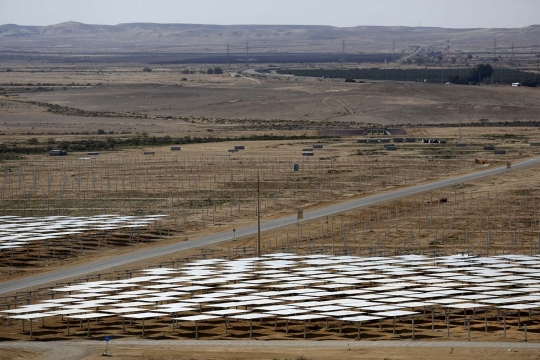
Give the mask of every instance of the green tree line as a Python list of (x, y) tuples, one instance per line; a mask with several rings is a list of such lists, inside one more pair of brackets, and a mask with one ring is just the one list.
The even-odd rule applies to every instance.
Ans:
[(213, 137), (192, 137), (188, 136), (175, 138), (168, 136), (159, 137), (153, 136), (140, 136), (124, 138), (108, 137), (105, 139), (89, 139), (69, 141), (63, 141), (52, 144), (47, 144), (40, 147), (37, 139), (26, 142), (29, 145), (37, 145), (35, 146), (25, 146), (21, 144), (0, 144), (0, 154), (10, 153), (19, 154), (35, 154), (44, 153), (54, 149), (59, 149), (73, 151), (102, 151), (113, 150), (124, 147), (147, 146), (158, 146), (221, 142), (234, 141), (251, 141), (274, 140), (293, 140), (316, 139), (321, 138), (317, 136), (300, 135), (294, 136), (281, 136), (270, 134), (257, 135), (234, 137), (225, 137), (221, 138)]
[(432, 69), (425, 68), (411, 69), (391, 69), (369, 68), (360, 69), (358, 68), (345, 70), (333, 69), (279, 69), (277, 73), (299, 76), (317, 77), (338, 78), (345, 79), (350, 75), (353, 79), (362, 80), (375, 80), (408, 81), (422, 82), (425, 80), (430, 83), (444, 83), (449, 82), (459, 84), (469, 84), (487, 83), (510, 84), (518, 82), (525, 86), (530, 86), (534, 87), (540, 85), (540, 77), (538, 74), (530, 73), (520, 70), (499, 68), (495, 69), (489, 64), (481, 64), (471, 69), (463, 68), (454, 68)]

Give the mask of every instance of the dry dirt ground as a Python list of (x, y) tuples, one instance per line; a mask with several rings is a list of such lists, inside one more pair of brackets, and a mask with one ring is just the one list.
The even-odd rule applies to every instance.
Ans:
[[(537, 230), (538, 226), (536, 205), (540, 202), (538, 166), (526, 169), (402, 199), (370, 206), (321, 219), (306, 221), (261, 234), (263, 252), (290, 251), (340, 254), (347, 252), (362, 256), (379, 255), (392, 255), (406, 253), (447, 254), (464, 252), (498, 254), (505, 252), (522, 253), (538, 252)], [(154, 242), (143, 242), (126, 247), (121, 236), (111, 238), (109, 245), (98, 250), (95, 243), (87, 242), (82, 256), (76, 248), (73, 256), (69, 256), (69, 248), (61, 253), (59, 245), (56, 260), (41, 247), (31, 247), (30, 252), (22, 251), (16, 253), (16, 267), (6, 266), (2, 268), (2, 278), (9, 279), (80, 264), (95, 259), (117, 255), (151, 246), (185, 240), (185, 235), (181, 233), (155, 241), (158, 234), (154, 231)], [(250, 256), (254, 252), (255, 236), (250, 236), (232, 241), (232, 228), (251, 223), (249, 219), (243, 218), (232, 223), (217, 227), (209, 224), (206, 228), (190, 232), (189, 240), (218, 231), (231, 231), (231, 240), (214, 245), (129, 264), (120, 268), (110, 269), (105, 277), (115, 277), (115, 271), (135, 270), (164, 263), (168, 266), (197, 258)], [(262, 219), (264, 220), (292, 214), (284, 209)], [(41, 249), (41, 261), (37, 261), (36, 249)], [(449, 203), (438, 203), (441, 198), (447, 198)], [(490, 240), (488, 250), (485, 246), (488, 236)], [(344, 235), (349, 239), (346, 244), (342, 240)], [(300, 231), (300, 238), (297, 246), (296, 239)], [(291, 239), (287, 245), (287, 236)], [(43, 284), (51, 287), (55, 284)], [(33, 296), (41, 296), (39, 292)], [(43, 295), (48, 296), (46, 290)]]
[[(234, 119), (290, 119), (301, 124), (281, 133), (303, 133), (304, 120), (317, 122), (342, 121), (389, 124), (407, 123), (458, 122), (461, 106), (463, 123), (487, 118), (491, 121), (510, 121), (516, 119), (537, 119), (539, 94), (535, 89), (515, 89), (503, 87), (465, 87), (419, 84), (346, 84), (333, 81), (260, 79), (247, 77), (184, 75), (172, 68), (145, 74), (130, 68), (124, 71), (78, 73), (70, 69), (48, 73), (10, 72), (12, 82), (104, 83), (104, 86), (49, 92), (21, 94), (15, 102), (12, 98), (0, 99), (0, 131), (6, 134), (2, 141), (23, 141), (35, 136), (41, 141), (49, 137), (79, 139), (97, 135), (70, 135), (71, 131), (94, 133), (101, 128), (107, 131), (179, 136), (208, 135), (207, 128), (215, 129), (214, 133), (233, 135), (257, 132), (255, 125)], [(481, 251), (488, 235), (486, 224), (488, 213), (497, 232), (487, 251), (529, 253), (536, 244), (537, 218), (536, 207), (540, 178), (536, 167), (468, 184), (386, 204), (382, 204), (324, 219), (302, 223), (301, 252), (350, 252), (365, 255), (379, 253), (410, 252), (451, 251)], [(171, 358), (200, 359), (296, 359), (302, 356), (308, 359), (361, 358), (369, 359), (468, 358), (532, 359), (538, 356), (538, 349), (491, 345), (470, 348), (448, 342), (441, 329), (433, 333), (427, 323), (419, 323), (417, 331), (422, 348), (410, 344), (410, 323), (398, 324), (399, 348), (372, 341), (375, 346), (364, 346), (362, 342), (354, 342), (355, 330), (352, 326), (345, 327), (343, 336), (338, 334), (335, 323), (326, 331), (321, 324), (313, 323), (314, 339), (346, 339), (351, 342), (351, 350), (345, 348), (345, 342), (329, 347), (296, 342), (288, 348), (274, 339), (301, 339), (301, 325), (292, 325), (289, 337), (281, 331), (274, 332), (272, 323), (263, 323), (255, 336), (271, 346), (263, 348), (245, 343), (224, 345), (217, 342), (207, 346), (164, 344), (123, 344), (111, 349), (113, 356), (138, 359), (166, 359)], [(527, 146), (529, 141), (540, 138), (536, 128), (478, 128), (463, 128), (463, 140), (473, 145), (457, 156), (453, 146), (405, 146), (395, 155), (425, 158), (446, 154), (457, 159), (487, 158), (492, 166), (538, 154), (538, 149)], [(53, 351), (40, 346), (41, 342), (20, 342), (19, 349), (0, 351), (0, 359), (52, 358), (57, 359), (92, 359), (101, 355), (103, 344), (72, 342)], [(48, 113), (43, 107), (19, 102), (30, 100), (48, 102), (91, 111), (137, 112), (154, 116), (194, 116), (194, 123), (180, 120), (66, 116)], [(224, 256), (232, 249), (254, 246), (254, 237), (221, 243), (206, 249), (195, 249), (110, 270), (137, 269), (179, 259)], [(273, 143), (251, 143), (242, 157), (286, 156), (293, 148), (296, 152), (303, 142), (278, 141)], [(358, 151), (373, 161), (377, 155), (372, 148), (355, 144), (353, 138), (328, 145), (324, 155), (347, 157)], [(200, 327), (203, 338), (242, 341), (246, 333), (246, 323), (234, 324), (229, 335), (224, 337), (222, 323)], [(47, 328), (35, 328), (35, 335), (49, 344), (58, 339), (84, 338), (84, 329), (75, 329), (71, 337), (66, 336), (64, 323), (46, 324)], [(296, 225), (262, 234), (266, 251), (282, 250), (287, 233), (297, 234)], [(151, 338), (162, 339), (192, 338), (193, 329), (190, 325), (171, 336), (170, 327), (149, 322), (148, 329)], [(138, 338), (141, 332), (137, 323), (130, 327), (125, 335), (120, 333), (118, 324), (99, 325), (92, 324), (93, 334), (100, 339), (112, 331), (117, 337)], [(418, 137), (436, 137), (457, 141), (457, 128), (410, 128), (409, 133)], [(200, 144), (183, 146), (182, 157), (224, 152), (232, 144)], [(90, 250), (84, 256), (70, 263), (52, 261), (42, 269), (57, 268), (123, 252), (123, 248), (108, 248), (106, 254)], [(388, 323), (380, 331), (376, 324), (362, 326), (366, 339), (393, 340)], [(473, 334), (473, 341), (496, 341), (501, 338), (502, 326), (493, 326), (486, 335), (480, 322)], [(9, 339), (28, 339), (27, 333), (20, 332), (20, 322), (8, 327), (3, 324), (0, 330), (1, 346)], [(158, 157), (170, 153), (168, 148), (146, 147), (119, 151), (106, 156), (119, 158), (139, 156), (143, 150), (155, 150)], [(498, 158), (479, 149), (488, 142), (507, 150), (509, 154)], [(450, 204), (437, 204), (429, 220), (426, 214), (428, 197), (432, 199), (449, 198)], [(328, 223), (337, 224), (331, 233), (337, 238), (345, 233), (352, 240), (347, 244), (332, 244)], [(510, 323), (508, 341), (516, 343), (523, 339), (523, 333)], [(466, 340), (464, 326), (455, 324), (450, 340)], [(517, 237), (506, 226), (516, 212), (519, 216)], [(537, 341), (540, 327), (534, 320), (530, 325), (530, 341)], [(2, 278), (22, 276), (21, 272), (6, 268)], [(408, 233), (420, 226), (421, 233), (409, 243)], [(370, 216), (374, 221), (376, 214), (382, 214), (368, 231), (365, 224)], [(325, 243), (312, 235), (326, 228)], [(451, 199), (471, 195), (472, 201), (460, 201), (461, 207)], [(290, 208), (270, 214), (268, 218), (292, 213)], [(433, 238), (433, 229), (446, 231), (446, 237)], [(488, 204), (500, 204), (508, 213), (499, 212)], [(216, 230), (211, 227), (192, 235), (197, 236)], [(226, 229), (250, 222), (243, 218)], [(200, 121), (201, 116), (228, 120)], [(466, 242), (463, 232), (474, 228)], [(169, 242), (183, 240), (182, 235), (164, 241)], [(45, 156), (38, 155), (28, 160), (46, 160)], [(441, 342), (443, 348), (423, 345)], [(353, 227), (346, 225), (352, 217), (357, 222)]]
[[(158, 229), (145, 241), (128, 245), (128, 236), (121, 232), (107, 236), (109, 241), (85, 240), (82, 252), (78, 240), (57, 242), (55, 247), (40, 244), (16, 250), (13, 262), (9, 252), (0, 273), (5, 280), (77, 264), (105, 256), (113, 256), (151, 246), (192, 239), (218, 231), (230, 231), (234, 228), (250, 224), (254, 219), (256, 180), (256, 172), (259, 168), (263, 184), (261, 193), (262, 221), (292, 215), (299, 208), (308, 210), (342, 201), (468, 172), (505, 165), (507, 161), (517, 161), (538, 154), (538, 148), (528, 146), (525, 137), (537, 134), (535, 129), (517, 128), (513, 138), (500, 140), (501, 131), (492, 133), (498, 148), (507, 149), (508, 154), (500, 156), (482, 150), (480, 145), (485, 138), (482, 127), (467, 129), (466, 140), (473, 146), (457, 151), (453, 145), (403, 144), (395, 155), (381, 155), (382, 145), (357, 144), (353, 139), (323, 141), (324, 148), (316, 151), (317, 157), (331, 161), (291, 159), (303, 147), (313, 145), (316, 141), (245, 141), (246, 149), (234, 155), (231, 163), (211, 157), (228, 152), (231, 143), (194, 144), (183, 146), (181, 151), (172, 156), (169, 147), (148, 147), (143, 149), (155, 151), (156, 156), (143, 158), (141, 149), (129, 149), (98, 156), (95, 162), (89, 163), (69, 157), (58, 160), (47, 156), (31, 156), (29, 161), (4, 163), (0, 168), (4, 174), (2, 213), (24, 216), (68, 215), (75, 216), (119, 212), (132, 215), (149, 212), (169, 213), (171, 217), (158, 223), (161, 233), (172, 235), (160, 238)], [(420, 136), (436, 135), (451, 139), (456, 129), (413, 129)], [(475, 157), (488, 159), (489, 165), (477, 166), (473, 161)], [(406, 231), (391, 237), (393, 242), (409, 236)], [(297, 160), (302, 170), (293, 174), (291, 164)], [(252, 246), (251, 240), (227, 246)], [(202, 256), (204, 249), (197, 249), (189, 255)], [(233, 176), (235, 184), (231, 194), (229, 181)], [(223, 250), (218, 250), (215, 256), (223, 256)], [(136, 158), (138, 163), (125, 165)], [(382, 179), (386, 179), (386, 190), (382, 185)], [(368, 217), (367, 212), (361, 211), (363, 217)], [(186, 258), (177, 253), (176, 258)], [(412, 207), (412, 199), (406, 205)], [(446, 155), (451, 159), (439, 158)]]
[[(138, 67), (114, 68), (109, 72), (99, 72), (95, 69), (79, 69), (67, 68), (34, 74), (29, 68), (3, 74), (4, 83), (26, 84), (32, 83), (35, 89), (37, 83), (69, 84), (73, 82), (91, 85), (54, 91), (23, 93), (17, 98), (22, 101), (38, 101), (91, 111), (108, 111), (153, 116), (191, 117), (203, 132), (208, 128), (222, 131), (247, 130), (312, 130), (322, 126), (338, 127), (340, 122), (350, 122), (359, 126), (366, 124), (382, 124), (386, 125), (411, 124), (458, 123), (461, 117), (463, 122), (476, 122), (483, 118), (491, 121), (536, 120), (540, 102), (540, 93), (535, 89), (504, 86), (465, 86), (415, 83), (348, 83), (332, 80), (297, 78), (275, 78), (233, 77), (229, 74), (219, 75), (184, 75), (176, 67), (157, 69), (150, 73), (142, 73)], [(196, 131), (193, 124), (180, 120), (113, 118), (115, 119), (70, 117), (62, 118), (34, 106), (27, 108), (0, 97), (0, 130), (9, 134), (23, 132), (68, 134), (75, 130), (94, 133), (102, 127), (105, 131), (164, 133), (174, 135)], [(252, 119), (264, 121), (260, 123), (245, 120)]]
[[(216, 342), (173, 342), (169, 341), (149, 342), (143, 340), (138, 342), (122, 343), (111, 342), (108, 353), (114, 358), (149, 360), (179, 359), (202, 360), (221, 360), (254, 359), (273, 360), (278, 359), (303, 360), (358, 359), (374, 360), (395, 359), (399, 360), (440, 359), (444, 360), (473, 358), (481, 360), (498, 359), (538, 359), (538, 347), (534, 344), (507, 344), (451, 342), (443, 343), (399, 342), (316, 342), (264, 342), (240, 341), (232, 343)], [(99, 359), (106, 348), (103, 343), (55, 342), (53, 343), (22, 343), (1, 345), (0, 359), (5, 360), (19, 359), (84, 360)]]

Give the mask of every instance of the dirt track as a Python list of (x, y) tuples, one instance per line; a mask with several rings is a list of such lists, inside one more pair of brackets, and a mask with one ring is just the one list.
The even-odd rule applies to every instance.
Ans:
[[(225, 341), (221, 342), (201, 341), (114, 341), (110, 342), (109, 353), (115, 358), (144, 359), (253, 359), (384, 359), (454, 359), (475, 358), (479, 360), (490, 359), (537, 359), (539, 350), (537, 344), (525, 343), (511, 343), (459, 342), (429, 343), (406, 341), (395, 342), (391, 341), (363, 342), (329, 341), (322, 342), (286, 341), (271, 341), (267, 342), (253, 341)], [(87, 360), (100, 358), (106, 346), (103, 341), (95, 342), (49, 342), (45, 343), (35, 342), (1, 343), (0, 359), (40, 359), (69, 360), (82, 359)]]

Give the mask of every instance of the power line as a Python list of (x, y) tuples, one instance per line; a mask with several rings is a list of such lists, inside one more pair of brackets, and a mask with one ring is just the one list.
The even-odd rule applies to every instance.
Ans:
[(342, 68), (344, 68), (345, 60), (346, 62), (345, 57), (345, 39), (343, 39), (342, 52)]
[(512, 41), (512, 61), (514, 58), (514, 44)]

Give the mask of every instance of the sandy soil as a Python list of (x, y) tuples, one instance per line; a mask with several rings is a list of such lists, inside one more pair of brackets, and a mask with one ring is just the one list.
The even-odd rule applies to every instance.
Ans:
[[(21, 94), (20, 99), (51, 103), (92, 111), (132, 112), (152, 116), (178, 116), (210, 119), (204, 126), (222, 128), (224, 123), (229, 123), (226, 128), (243, 125), (239, 119), (293, 120), (301, 123), (288, 125), (293, 129), (302, 130), (302, 121), (315, 122), (351, 122), (355, 124), (375, 124), (396, 125), (400, 124), (457, 123), (460, 118), (465, 122), (487, 119), (491, 121), (536, 120), (540, 95), (536, 89), (501, 86), (449, 86), (437, 84), (405, 83), (382, 83), (348, 84), (332, 80), (298, 78), (286, 79), (260, 79), (248, 77), (235, 78), (228, 75), (186, 75), (176, 71), (158, 71), (150, 73), (141, 73), (139, 68), (132, 68), (128, 71), (99, 72), (94, 71), (80, 72), (71, 70), (46, 73), (16, 72), (6, 74), (6, 82), (23, 83), (53, 83), (68, 84), (72, 82), (104, 86), (77, 87), (67, 90)], [(134, 129), (133, 122), (119, 119), (110, 123), (96, 119), (89, 120), (95, 126), (110, 125), (106, 130), (127, 131)], [(165, 131), (157, 122), (152, 132)], [(34, 122), (52, 122), (39, 117), (34, 117)], [(22, 128), (0, 128), (11, 133)], [(0, 124), (10, 119), (0, 114)], [(155, 121), (145, 121), (143, 127)], [(182, 122), (174, 121), (175, 125), (182, 126)], [(190, 129), (177, 128), (176, 132)]]
[[(196, 238), (217, 231), (230, 231), (234, 228), (249, 224), (253, 219), (255, 181), (255, 169), (249, 166), (253, 161), (260, 169), (261, 179), (270, 183), (268, 190), (263, 186), (262, 197), (263, 221), (293, 214), (298, 206), (306, 211), (341, 201), (373, 194), (384, 191), (381, 178), (387, 178), (387, 190), (483, 169), (472, 164), (472, 157), (488, 158), (491, 166), (497, 166), (535, 154), (537, 148), (524, 146), (522, 141), (512, 144), (511, 140), (498, 140), (500, 147), (509, 148), (509, 154), (498, 158), (485, 152), (477, 145), (458, 151), (450, 144), (438, 146), (417, 143), (399, 145), (403, 153), (395, 156), (370, 155), (374, 149), (381, 149), (382, 145), (360, 145), (352, 139), (322, 141), (324, 148), (317, 151), (318, 157), (335, 160), (306, 163), (301, 159), (297, 160), (303, 170), (293, 177), (285, 170), (281, 170), (284, 161), (304, 147), (321, 141), (243, 141), (246, 149), (234, 155), (233, 161), (216, 168), (213, 164), (222, 160), (216, 159), (201, 161), (200, 157), (226, 153), (232, 143), (195, 144), (183, 146), (181, 151), (172, 156), (169, 147), (149, 147), (142, 149), (132, 149), (100, 155), (91, 166), (70, 157), (60, 162), (47, 156), (32, 156), (33, 160), (19, 164), (15, 162), (3, 164), (4, 171), (10, 172), (3, 206), (6, 212), (23, 216), (41, 216), (60, 213), (73, 216), (120, 212), (133, 215), (149, 211), (167, 213), (172, 215), (158, 224), (162, 234), (168, 233), (173, 236), (159, 239), (160, 230), (155, 230), (144, 242), (128, 244), (128, 237), (120, 232), (109, 237), (106, 245), (103, 240), (98, 247), (97, 240), (84, 241), (83, 252), (79, 251), (79, 242), (57, 242), (54, 257), (52, 247), (33, 246), (15, 251), (13, 263), (8, 253), (6, 265), (0, 271), (5, 280), (52, 270), (106, 256), (114, 256), (151, 246)], [(202, 190), (206, 197), (216, 200), (217, 205), (207, 204), (202, 219), (199, 205), (188, 205), (200, 200)], [(228, 191), (228, 182), (233, 174), (236, 185), (241, 191), (231, 195)], [(27, 191), (37, 185), (48, 189), (47, 200), (40, 190), (29, 195)], [(440, 156), (442, 151), (456, 158), (431, 161), (431, 156)], [(156, 156), (143, 158), (140, 151), (155, 150)], [(176, 176), (180, 165), (188, 174)], [(163, 197), (170, 197), (171, 190), (175, 195), (167, 202), (163, 202)], [(126, 159), (139, 163), (126, 166)], [(48, 184), (49, 174), (53, 176), (54, 181)], [(276, 178), (274, 167), (282, 174)], [(149, 203), (147, 196), (158, 199)], [(365, 173), (369, 173), (372, 179), (365, 179)], [(203, 255), (199, 248), (193, 254)], [(139, 186), (143, 189), (133, 193)], [(368, 154), (356, 156), (358, 152)], [(476, 135), (471, 132), (469, 139)], [(526, 153), (520, 157), (519, 151)], [(171, 209), (171, 201), (176, 205)]]
[[(383, 125), (470, 122), (486, 118), (490, 121), (537, 120), (540, 96), (536, 89), (480, 86), (476, 87), (407, 83), (383, 83), (349, 84), (331, 80), (299, 79), (263, 79), (247, 77), (192, 75), (180, 74), (180, 67), (162, 68), (151, 73), (142, 73), (140, 67), (76, 68), (67, 66), (51, 67), (49, 72), (37, 72), (21, 64), (16, 71), (2, 74), (4, 83), (48, 83), (64, 85), (79, 83), (85, 85), (49, 92), (26, 92), (14, 97), (0, 97), (0, 142), (24, 142), (33, 136), (43, 142), (50, 137), (57, 139), (93, 139), (98, 129), (115, 132), (114, 136), (143, 134), (179, 136), (238, 135), (266, 132), (285, 134), (312, 133), (320, 126), (379, 124)], [(8, 326), (3, 318), (0, 327), (0, 359), (93, 359), (102, 355), (104, 335), (113, 335), (111, 353), (116, 357), (140, 359), (322, 359), (443, 359), (480, 358), (521, 359), (538, 358), (538, 350), (522, 343), (523, 335), (514, 318), (509, 318), (507, 343), (501, 344), (502, 326), (490, 318), (490, 326), (485, 334), (482, 318), (473, 323), (472, 343), (456, 343), (466, 340), (466, 331), (461, 322), (452, 322), (451, 337), (446, 337), (441, 317), (436, 319), (436, 332), (426, 318), (418, 321), (416, 331), (419, 342), (410, 342), (410, 321), (398, 322), (397, 337), (392, 336), (391, 323), (362, 325), (362, 336), (366, 341), (355, 342), (356, 326), (344, 325), (342, 335), (334, 321), (327, 330), (323, 323), (309, 323), (309, 340), (323, 340), (302, 343), (302, 325), (292, 324), (288, 335), (281, 326), (275, 331), (273, 321), (254, 324), (255, 340), (246, 340), (248, 323), (234, 321), (228, 334), (224, 334), (222, 321), (210, 322), (199, 327), (203, 339), (220, 341), (177, 344), (176, 339), (193, 339), (193, 324), (183, 324), (177, 332), (171, 333), (170, 323), (149, 320), (146, 327), (150, 341), (140, 339), (140, 324), (134, 322), (123, 334), (120, 323), (107, 320), (92, 324), (92, 337), (100, 342), (76, 342), (86, 336), (85, 328), (72, 327), (72, 335), (66, 335), (64, 321), (46, 321), (43, 329), (35, 322), (34, 335), (42, 341), (19, 341), (15, 346), (7, 340), (27, 340), (29, 333), (21, 331), (20, 321)], [(287, 235), (303, 231), (297, 246), (299, 252), (353, 252), (361, 255), (415, 252), (471, 251), (482, 252), (489, 231), (496, 231), (486, 251), (528, 253), (537, 250), (538, 215), (531, 201), (540, 201), (540, 195), (534, 185), (539, 182), (538, 167), (434, 192), (303, 223), (262, 234), (265, 252), (283, 250)], [(540, 138), (540, 132), (534, 128), (479, 128), (463, 128), (463, 138), (470, 146), (457, 152), (452, 145), (423, 147), (419, 144), (401, 146), (397, 156), (424, 158), (446, 154), (456, 161), (478, 157), (487, 158), (491, 166), (538, 154), (538, 149), (527, 146), (529, 141)], [(255, 237), (248, 237), (202, 249), (195, 249), (110, 270), (137, 269), (173, 261), (233, 254), (246, 248), (250, 256)], [(92, 111), (129, 112), (150, 117), (143, 119), (133, 116), (119, 118), (66, 116), (47, 113), (44, 107), (33, 105), (27, 101), (39, 101)], [(248, 143), (243, 157), (286, 156), (306, 142)], [(38, 271), (71, 266), (105, 256), (111, 256), (155, 244), (147, 242), (128, 249), (110, 245), (103, 253), (88, 248), (84, 255), (69, 262), (50, 260)], [(358, 151), (372, 161), (379, 156), (377, 148), (356, 145), (353, 138), (325, 145), (324, 156), (339, 156), (345, 159)], [(182, 157), (225, 152), (232, 144), (200, 144), (182, 147)], [(456, 141), (457, 128), (410, 128), (409, 133), (418, 137), (437, 137)], [(170, 153), (168, 148), (147, 147), (112, 153), (111, 158), (136, 157), (146, 150), (155, 150), (158, 157)], [(528, 323), (529, 342), (539, 342), (540, 324), (534, 316)], [(486, 142), (508, 151), (508, 155), (498, 157), (480, 150)], [(448, 198), (449, 204), (428, 207), (433, 213), (428, 220), (425, 209), (428, 198), (433, 199)], [(220, 230), (251, 223), (247, 210), (235, 223), (220, 224)], [(36, 272), (35, 268), (25, 272), (5, 267), (2, 280)], [(512, 200), (499, 203), (508, 213), (499, 212), (490, 206), (495, 190), (499, 198)], [(266, 214), (268, 218), (290, 214), (295, 210), (284, 206)], [(511, 218), (519, 218), (517, 235), (505, 227)], [(192, 232), (191, 238), (218, 230), (214, 225)], [(362, 224), (377, 213), (377, 221), (362, 233)], [(454, 199), (471, 195), (472, 199), (459, 207)], [(433, 238), (433, 229), (446, 231), (446, 237)], [(183, 235), (160, 241), (164, 243), (183, 240)], [(315, 235), (319, 230), (326, 231), (324, 241)], [(411, 230), (415, 231), (413, 242), (406, 241)], [(47, 160), (44, 156), (31, 156), (29, 160)], [(475, 228), (464, 243), (464, 232)], [(136, 343), (122, 343), (123, 339), (133, 339)], [(345, 234), (349, 243), (330, 239), (342, 239)], [(42, 298), (46, 291), (32, 294)], [(153, 342), (160, 339), (174, 340), (170, 342)], [(492, 227), (486, 228), (486, 221), (491, 221)], [(352, 191), (345, 196), (359, 196)], [(66, 344), (56, 340), (73, 340)], [(331, 340), (347, 340), (330, 344)], [(179, 117), (191, 117), (188, 122)], [(310, 203), (312, 208), (322, 204)]]
[[(424, 194), (354, 210), (326, 218), (304, 221), (297, 225), (293, 225), (262, 233), (262, 247), (264, 252), (286, 251), (335, 253), (340, 254), (347, 252), (362, 256), (424, 252), (428, 255), (457, 252), (484, 253), (489, 250), (489, 255), (505, 252), (522, 253), (527, 254), (538, 251), (537, 231), (538, 227), (534, 211), (529, 210), (534, 201), (540, 202), (540, 194), (537, 189), (530, 191), (530, 184), (539, 181), (538, 166), (525, 169)], [(125, 266), (109, 270), (107, 276), (114, 278), (116, 271), (135, 270), (164, 263), (168, 266), (197, 258), (250, 256), (254, 253), (255, 235), (232, 241), (232, 227), (249, 224), (251, 220), (245, 219), (239, 222), (218, 227), (210, 226), (189, 236), (191, 240), (216, 231), (231, 231), (231, 240), (214, 245), (129, 264)], [(64, 254), (65, 257), (54, 260), (50, 254), (39, 263), (35, 263), (35, 249), (31, 249), (29, 256), (25, 251), (19, 253), (20, 261), (40, 266), (18, 268), (4, 267), (1, 274), (6, 280), (37, 273), (81, 264), (94, 259), (118, 255), (148, 247), (183, 240), (185, 235), (181, 234), (153, 242), (145, 242), (128, 247), (111, 245), (99, 251), (94, 247), (85, 248), (84, 256)], [(519, 232), (516, 233), (516, 223), (509, 229), (509, 219), (519, 218)], [(290, 214), (290, 212), (283, 211), (262, 219), (269, 219)], [(438, 204), (437, 199), (448, 198), (449, 204)], [(370, 229), (367, 225), (369, 217), (374, 221)], [(47, 296), (46, 290), (43, 294), (36, 292), (32, 296)], [(489, 248), (484, 247), (489, 234), (490, 238)], [(301, 239), (296, 246), (296, 239), (300, 230)], [(497, 210), (495, 196), (502, 210)], [(346, 244), (341, 240), (345, 236), (349, 239)], [(436, 200), (432, 205), (427, 203), (432, 199)], [(55, 284), (43, 284), (44, 288)], [(287, 236), (291, 239), (287, 246)], [(320, 236), (324, 235), (324, 244)], [(513, 200), (507, 203), (504, 199)]]
[[(414, 342), (309, 342), (272, 342), (240, 341), (232, 343), (216, 342), (180, 342), (158, 341), (149, 343), (145, 341), (129, 344), (110, 342), (109, 353), (114, 358), (119, 358), (148, 360), (183, 359), (211, 360), (260, 359), (322, 360), (337, 359), (400, 359), (405, 360), (428, 359), (454, 359), (473, 358), (483, 360), (494, 359), (537, 359), (538, 350), (534, 344), (513, 344), (509, 347), (505, 344), (497, 344), (453, 342), (441, 344)], [(0, 359), (21, 359), (88, 360), (101, 358), (105, 349), (104, 344), (53, 342), (55, 343), (30, 343), (4, 344)]]

